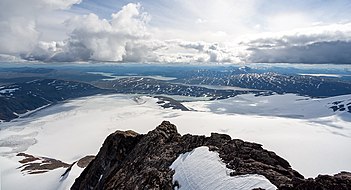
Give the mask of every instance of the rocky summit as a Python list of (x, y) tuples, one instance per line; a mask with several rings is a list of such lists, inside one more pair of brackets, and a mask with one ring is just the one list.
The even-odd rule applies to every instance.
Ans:
[(306, 179), (298, 172), (292, 169), (289, 162), (274, 153), (274, 152), (263, 149), (262, 145), (245, 141), (238, 139), (232, 139), (229, 135), (212, 133), (210, 137), (200, 136), (187, 134), (182, 136), (177, 131), (176, 126), (165, 120), (162, 124), (146, 134), (139, 134), (133, 131), (118, 131), (108, 136), (96, 157), (85, 169), (77, 179), (71, 188), (72, 190), (99, 189), (175, 189), (179, 187), (178, 182), (173, 180), (174, 171), (169, 168), (179, 155), (189, 152), (198, 147), (203, 146), (209, 147), (209, 150), (218, 152), (219, 156), (231, 172), (227, 175), (233, 176), (237, 176), (249, 174), (256, 174), (264, 176), (279, 189), (287, 190), (294, 189), (327, 189), (335, 189), (342, 190), (351, 189), (351, 173), (343, 172), (334, 176), (321, 175), (314, 179), (310, 178)]

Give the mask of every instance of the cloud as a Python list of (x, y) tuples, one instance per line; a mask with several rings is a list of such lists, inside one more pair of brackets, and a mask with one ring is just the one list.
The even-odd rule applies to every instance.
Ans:
[(19, 0), (0, 0), (0, 52), (4, 54), (11, 54), (13, 55), (30, 51), (35, 47), (40, 38), (40, 33), (37, 29), (37, 25), (36, 21), (39, 14), (43, 14), (48, 12), (57, 10), (66, 9), (75, 4), (80, 2), (80, 0), (49, 0), (51, 1), (43, 0), (27, 0), (23, 1)]
[(175, 43), (179, 46), (187, 49), (194, 49), (200, 52), (206, 51), (205, 50), (205, 46), (207, 49), (208, 44), (204, 42), (191, 42), (179, 40), (177, 41), (172, 41)]
[(15, 18), (10, 18), (6, 21), (0, 21), (0, 53), (11, 54), (21, 52), (25, 52), (32, 49), (35, 45), (38, 40), (39, 34), (35, 28), (36, 26), (35, 21), (19, 17), (13, 17)]
[(286, 32), (264, 34), (242, 42), (241, 45), (247, 46), (248, 55), (245, 59), (246, 62), (262, 62), (277, 63), (281, 62), (290, 63), (333, 63), (340, 64), (351, 63), (351, 57), (350, 53), (351, 43), (351, 23), (346, 23), (342, 24), (337, 24), (318, 26)]
[[(194, 42), (181, 40), (177, 39), (179, 40), (169, 40), (167, 41), (168, 43), (174, 45), (172, 46), (177, 46), (186, 50), (195, 50), (193, 51), (186, 51), (185, 55), (186, 59), (185, 60), (189, 61), (189, 57), (192, 60), (189, 62), (223, 62), (236, 63), (241, 62), (237, 51), (232, 47), (217, 43), (202, 42), (202, 41), (198, 42)], [(184, 56), (178, 56), (177, 60), (179, 61)], [(178, 49), (177, 48), (178, 52), (182, 52), (183, 51)]]
[(351, 64), (351, 56), (350, 52), (351, 46), (351, 42), (345, 41), (332, 41), (330, 42), (316, 42), (311, 44), (300, 46), (287, 46), (282, 48), (262, 49), (251, 49), (254, 53), (247, 59), (251, 62), (262, 63), (266, 62), (273, 63), (324, 63), (347, 64)]
[(87, 61), (91, 60), (98, 61), (142, 62), (234, 62), (239, 60), (233, 53), (224, 46), (216, 43), (198, 42), (191, 42), (183, 40), (159, 40), (152, 35), (148, 24), (150, 17), (147, 13), (142, 11), (141, 5), (130, 3), (125, 6), (119, 11), (111, 15), (111, 20), (103, 19), (92, 13), (87, 15), (77, 16), (66, 21), (66, 25), (72, 29), (68, 39), (62, 42), (39, 42), (32, 52), (22, 57), (28, 60), (53, 61), (63, 61), (67, 62), (78, 61)]
[(38, 45), (33, 52), (25, 56), (26, 59), (30, 59), (46, 61), (87, 61), (91, 60), (106, 61), (156, 61), (157, 58), (154, 51), (163, 46), (155, 40), (152, 40), (147, 28), (147, 24), (151, 17), (146, 13), (141, 11), (141, 5), (131, 3), (122, 7), (120, 11), (111, 15), (111, 20), (101, 19), (97, 15), (92, 13), (87, 15), (77, 16), (66, 21), (66, 25), (73, 29), (68, 39), (60, 43), (47, 43), (43, 42)]
[[(261, 19), (270, 21), (250, 22), (239, 23), (249, 10), (250, 16), (254, 16), (256, 4), (252, 1), (244, 4), (244, 9), (234, 14), (228, 7), (234, 3), (226, 0), (213, 6), (213, 1), (206, 1), (201, 5), (204, 11), (198, 9), (197, 4), (186, 1), (166, 3), (161, 3), (162, 13), (155, 15), (159, 19), (167, 14), (166, 10), (179, 6), (180, 11), (170, 11), (171, 16), (157, 22), (152, 24), (151, 15), (146, 13), (140, 3), (130, 3), (122, 7), (108, 18), (84, 11), (85, 15), (80, 12), (68, 11), (61, 11), (69, 8), (82, 0), (27, 0), (23, 2), (16, 0), (1, 0), (0, 5), (0, 54), (15, 55), (27, 60), (34, 60), (50, 62), (99, 61), (138, 62), (212, 62), (217, 63), (274, 62), (336, 63), (351, 63), (351, 59), (348, 52), (351, 40), (351, 23), (323, 24), (310, 25), (310, 20), (303, 22), (303, 26), (311, 26), (306, 28), (299, 28), (301, 24), (300, 20), (305, 20), (304, 14), (286, 14), (281, 19), (281, 14), (273, 16), (269, 14)], [(65, 34), (63, 39), (50, 39), (53, 33), (43, 34), (43, 26), (60, 30), (56, 35)], [(285, 22), (283, 27), (278, 27), (280, 32), (271, 32), (259, 33), (270, 28), (276, 28)], [(52, 20), (42, 18), (49, 15), (61, 15)], [(232, 24), (228, 27), (228, 20), (222, 18), (230, 18)], [(248, 36), (239, 36), (244, 33), (252, 33)], [(169, 22), (172, 26), (165, 24)], [(182, 13), (183, 17), (178, 16)], [(289, 22), (285, 21), (290, 18)], [(254, 29), (250, 29), (251, 25)]]

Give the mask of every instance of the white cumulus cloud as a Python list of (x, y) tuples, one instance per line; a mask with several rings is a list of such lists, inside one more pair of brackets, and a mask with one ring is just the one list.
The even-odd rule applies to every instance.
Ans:
[(66, 21), (66, 24), (73, 29), (69, 36), (70, 37), (59, 45), (55, 45), (44, 43), (36, 47), (35, 51), (28, 55), (27, 59), (40, 59), (46, 61), (86, 61), (90, 60), (111, 61), (155, 61), (156, 59), (153, 51), (161, 47), (158, 43), (152, 40), (147, 28), (147, 24), (151, 17), (146, 13), (141, 11), (141, 5), (131, 3), (122, 7), (120, 11), (111, 15), (111, 20), (103, 19), (99, 18), (96, 14), (91, 13), (87, 15), (79, 16), (74, 17)]
[(40, 33), (37, 29), (37, 25), (36, 20), (38, 15), (48, 12), (56, 10), (66, 9), (75, 4), (80, 2), (80, 0), (27, 0), (23, 1), (19, 0), (0, 0), (0, 52), (4, 54), (16, 54), (25, 53), (32, 50), (36, 45), (40, 38)]

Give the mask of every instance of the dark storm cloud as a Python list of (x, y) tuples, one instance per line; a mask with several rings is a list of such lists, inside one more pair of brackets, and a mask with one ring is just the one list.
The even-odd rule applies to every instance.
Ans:
[(318, 42), (302, 46), (288, 46), (281, 48), (267, 48), (263, 49), (257, 48), (251, 48), (252, 53), (247, 59), (248, 62), (257, 62), (280, 63), (324, 63), (347, 64), (351, 64), (351, 42), (345, 41), (333, 41), (331, 42)]

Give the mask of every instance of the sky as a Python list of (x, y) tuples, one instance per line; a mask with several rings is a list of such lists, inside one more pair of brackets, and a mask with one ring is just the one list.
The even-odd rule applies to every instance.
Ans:
[(322, 63), (351, 64), (351, 7), (351, 0), (293, 0), (289, 1), (271, 0), (144, 0), (137, 1), (115, 0), (0, 0), (0, 60), (31, 60), (49, 62), (75, 62), (98, 61), (130, 62), (187, 63), (191, 62), (202, 63), (258, 63), (262, 62), (275, 63)]

